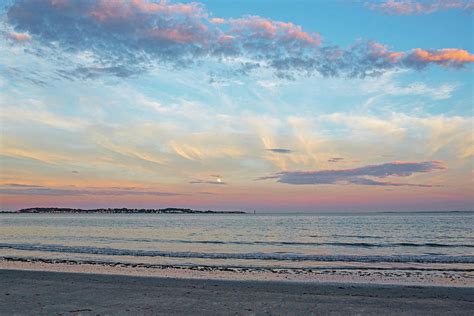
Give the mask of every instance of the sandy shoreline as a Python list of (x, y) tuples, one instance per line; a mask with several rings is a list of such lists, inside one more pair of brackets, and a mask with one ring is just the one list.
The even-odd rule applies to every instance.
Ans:
[(204, 314), (208, 315), (247, 314), (273, 314), (296, 315), (319, 314), (381, 314), (472, 315), (474, 308), (474, 288), (382, 285), (302, 282), (250, 281), (169, 278), (134, 276), (14, 270), (1, 269), (0, 274), (1, 285), (0, 290), (0, 314), (52, 314), (75, 315), (134, 314)]
[(384, 284), (425, 286), (474, 287), (474, 275), (473, 271), (458, 272), (406, 270), (408, 271), (386, 270), (347, 270), (341, 269), (315, 270), (310, 273), (304, 271), (279, 269), (265, 270), (219, 269), (202, 266), (192, 267), (154, 267), (124, 264), (102, 263), (90, 264), (86, 262), (74, 261), (62, 261), (46, 259), (29, 259), (7, 258), (0, 258), (0, 269), (79, 273), (138, 276), (150, 277), (216, 280), (279, 281), (308, 282), (354, 283), (363, 284)]

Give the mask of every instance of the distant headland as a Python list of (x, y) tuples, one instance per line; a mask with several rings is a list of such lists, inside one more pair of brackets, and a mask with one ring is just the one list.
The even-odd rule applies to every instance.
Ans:
[(71, 214), (69, 213), (78, 214), (90, 213), (109, 214), (244, 214), (247, 212), (241, 211), (215, 211), (207, 210), (205, 211), (181, 208), (148, 209), (120, 208), (110, 208), (88, 209), (62, 208), (44, 207), (40, 207), (36, 208), (29, 208), (21, 209), (17, 211), (10, 213), (52, 213)]

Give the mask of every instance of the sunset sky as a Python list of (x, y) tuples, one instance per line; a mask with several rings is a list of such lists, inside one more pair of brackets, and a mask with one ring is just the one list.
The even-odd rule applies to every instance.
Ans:
[(35, 206), (94, 207), (188, 207), (197, 209), (263, 211), (412, 211), (473, 210), (474, 198), (473, 90), (474, 50), (474, 1), (423, 1), (411, 0), (357, 1), (223, 0), (192, 2), (133, 0), (129, 1), (97, 0), (7, 0), (0, 3), (0, 205), (3, 211)]

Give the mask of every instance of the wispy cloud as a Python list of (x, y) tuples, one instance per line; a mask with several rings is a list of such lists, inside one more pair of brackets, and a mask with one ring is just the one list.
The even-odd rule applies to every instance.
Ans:
[(332, 157), (327, 160), (327, 161), (331, 163), (336, 163), (345, 159), (342, 157)]
[(199, 180), (193, 180), (188, 183), (193, 184), (203, 184), (220, 185), (226, 185), (227, 183), (222, 181), (214, 180), (201, 180), (197, 179)]
[(220, 185), (227, 185), (227, 183), (223, 181), (221, 175), (217, 174), (213, 174), (209, 176), (213, 179), (208, 180), (196, 179), (189, 181), (190, 184), (201, 184)]
[(271, 69), (278, 77), (289, 78), (299, 75), (310, 75), (362, 77), (378, 75), (390, 69), (407, 68), (418, 70), (432, 64), (453, 68), (459, 68), (474, 62), (474, 55), (464, 50), (452, 48), (430, 50), (418, 48), (407, 52), (393, 51), (386, 46), (374, 41), (359, 41), (347, 48), (324, 45), (318, 33), (303, 30), (301, 26), (288, 22), (276, 21), (258, 16), (248, 16), (226, 19), (214, 17), (200, 3), (188, 3), (152, 2), (145, 0), (121, 1), (21, 0), (7, 8), (7, 24), (14, 29), (14, 41), (29, 39), (31, 53), (50, 59), (57, 58), (57, 65), (64, 65), (55, 73), (62, 78), (77, 79), (91, 79), (103, 76), (126, 77), (133, 76), (163, 63), (179, 68), (191, 66), (198, 61), (209, 60), (230, 68), (230, 72), (236, 75), (246, 74), (257, 69)]
[(351, 184), (360, 185), (383, 186), (407, 186), (430, 187), (433, 185), (419, 184), (414, 184), (390, 182), (386, 182), (372, 179), (373, 178), (385, 178), (391, 176), (402, 177), (406, 177), (416, 173), (424, 173), (431, 172), (435, 170), (447, 169), (441, 161), (426, 161), (424, 162), (393, 162), (377, 165), (372, 165), (350, 169), (307, 171), (290, 171), (280, 172), (272, 175), (259, 178), (258, 180), (277, 179), (277, 182), (296, 185), (310, 185), (333, 184)]
[(380, 11), (386, 14), (395, 15), (415, 15), (430, 14), (438, 11), (455, 9), (460, 10), (470, 11), (474, 10), (474, 2), (471, 0), (431, 0), (427, 1), (413, 0), (386, 0), (379, 3), (367, 2), (366, 6), (374, 10)]
[(267, 149), (267, 151), (273, 152), (275, 153), (288, 154), (294, 152), (290, 149), (282, 148), (269, 148), (271, 149)]
[(0, 185), (0, 195), (13, 195), (46, 196), (89, 196), (112, 196), (135, 195), (167, 196), (172, 196), (183, 195), (182, 193), (170, 192), (164, 192), (151, 190), (147, 190), (131, 187), (91, 188), (80, 188), (71, 186), (63, 187), (52, 187), (36, 185), (32, 185), (9, 183), (11, 184), (6, 184)]
[(23, 188), (43, 188), (40, 186), (36, 185), (24, 184), (10, 183), (9, 184), (5, 184), (1, 185), (4, 187)]

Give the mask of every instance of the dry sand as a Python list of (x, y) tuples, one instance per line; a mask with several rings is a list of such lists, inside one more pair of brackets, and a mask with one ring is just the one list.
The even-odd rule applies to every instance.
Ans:
[(168, 278), (98, 274), (13, 270), (2, 269), (0, 273), (0, 315), (26, 314), (45, 315), (85, 315), (130, 314), (134, 315), (175, 314), (220, 315), (238, 314), (251, 315), (275, 314), (279, 315), (336, 314), (370, 314), (385, 315), (389, 314), (460, 315), (474, 315), (474, 287), (454, 287), (379, 285), (347, 283), (335, 283), (276, 281), (246, 281)]

